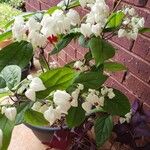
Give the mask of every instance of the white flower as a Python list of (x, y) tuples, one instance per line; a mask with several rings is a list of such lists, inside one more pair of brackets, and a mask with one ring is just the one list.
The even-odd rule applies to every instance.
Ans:
[(35, 101), (36, 99), (36, 94), (34, 90), (33, 89), (29, 89), (25, 92), (25, 96), (32, 101)]
[(40, 102), (35, 102), (32, 107), (32, 110), (37, 111), (39, 111), (40, 107), (41, 109), (42, 103)]
[(92, 25), (92, 29), (91, 29), (93, 34), (95, 34), (95, 36), (100, 36), (100, 35), (102, 31), (102, 29), (101, 24), (97, 23), (99, 24)]
[(0, 150), (2, 148), (3, 140), (3, 132), (1, 128), (0, 130)]
[(10, 121), (14, 121), (16, 117), (17, 113), (17, 111), (15, 107), (10, 107), (5, 110), (5, 115)]
[(79, 24), (80, 22), (80, 16), (78, 12), (72, 9), (70, 9), (68, 13), (65, 15), (70, 19), (71, 25), (75, 26)]
[(8, 108), (5, 106), (4, 105), (1, 109), (1, 114), (4, 114), (6, 109)]
[(74, 64), (74, 68), (81, 71), (81, 72), (86, 71), (90, 68), (89, 67), (85, 65), (84, 64), (82, 61), (76, 61)]
[(23, 17), (19, 16), (17, 18), (16, 16), (14, 23), (12, 27), (12, 30), (13, 38), (17, 40), (17, 41), (26, 40), (27, 36), (26, 33), (28, 29), (26, 25), (25, 24)]
[(131, 111), (124, 116), (126, 117), (120, 117), (119, 120), (121, 124), (125, 122), (130, 123), (131, 118), (132, 116), (132, 112)]
[(144, 26), (145, 21), (144, 18), (142, 18), (138, 21), (137, 25), (138, 24), (140, 28), (143, 28)]
[(72, 100), (70, 104), (72, 105), (70, 106), (77, 107), (78, 105), (78, 99), (80, 91), (81, 90), (77, 89), (76, 90), (72, 92), (71, 97), (72, 95)]
[(33, 31), (29, 32), (28, 39), (32, 44), (34, 47), (44, 47), (46, 45), (47, 41), (47, 40), (46, 36), (45, 36), (38, 31), (31, 30)]
[(34, 30), (35, 31), (39, 31), (41, 29), (41, 25), (38, 21), (37, 23), (37, 19), (36, 21), (34, 17), (31, 17), (26, 24), (29, 30), (29, 32)]
[(121, 37), (125, 37), (127, 34), (126, 30), (124, 29), (119, 29), (118, 34), (119, 39)]
[(79, 90), (83, 90), (84, 89), (84, 85), (82, 84), (78, 84), (78, 88)]
[(65, 103), (64, 105), (60, 105), (56, 107), (56, 111), (61, 114), (68, 114), (68, 110), (69, 110), (71, 106), (69, 102)]
[(136, 13), (134, 8), (132, 8), (128, 9), (128, 11), (129, 15), (134, 16)]
[(39, 110), (39, 112), (44, 113), (47, 109), (48, 111), (48, 107), (45, 103), (45, 105), (42, 105)]
[(108, 92), (108, 95), (109, 99), (113, 99), (115, 96), (114, 92)]
[(101, 89), (101, 93), (103, 96), (107, 94), (108, 90), (109, 89), (105, 86)]
[(58, 67), (58, 63), (54, 61), (49, 63), (49, 67), (52, 69), (56, 69)]
[(92, 27), (90, 23), (85, 23), (87, 24), (82, 23), (84, 24), (81, 24), (80, 30), (82, 34), (86, 37), (90, 37), (92, 33), (91, 28)]
[(38, 91), (42, 91), (46, 89), (46, 88), (42, 81), (39, 77), (34, 77), (36, 78), (33, 78), (29, 86), (31, 89), (37, 92)]
[(89, 102), (84, 102), (83, 104), (82, 102), (82, 108), (87, 112), (85, 113), (90, 113), (92, 108), (92, 104)]
[(32, 80), (33, 78), (33, 76), (32, 75), (28, 75), (27, 78), (28, 80)]
[(64, 105), (68, 103), (71, 99), (70, 93), (69, 95), (66, 91), (57, 90), (54, 94), (54, 96), (53, 100), (56, 105)]
[(56, 120), (61, 118), (61, 114), (60, 114), (51, 106), (50, 105), (49, 109), (44, 112), (44, 116), (46, 120), (51, 124), (49, 125), (53, 125)]

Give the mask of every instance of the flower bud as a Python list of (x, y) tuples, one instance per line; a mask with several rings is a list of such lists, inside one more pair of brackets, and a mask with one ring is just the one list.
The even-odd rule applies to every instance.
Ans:
[(7, 108), (5, 111), (5, 115), (10, 121), (14, 121), (16, 117), (17, 113), (17, 111), (15, 107), (9, 107), (11, 108)]

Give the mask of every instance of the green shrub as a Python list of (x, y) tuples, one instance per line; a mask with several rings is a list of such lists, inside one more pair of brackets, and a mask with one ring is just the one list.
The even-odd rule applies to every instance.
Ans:
[(18, 10), (9, 5), (10, 4), (4, 3), (0, 3), (0, 28), (3, 28), (5, 24), (9, 21), (15, 16), (21, 13), (22, 12)]

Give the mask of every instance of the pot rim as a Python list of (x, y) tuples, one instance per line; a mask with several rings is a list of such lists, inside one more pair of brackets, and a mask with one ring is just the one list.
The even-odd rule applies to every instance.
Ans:
[(59, 127), (46, 127), (42, 126), (44, 127), (40, 126), (36, 126), (26, 123), (24, 123), (26, 126), (35, 130), (49, 131), (57, 131), (62, 129), (62, 128), (64, 129), (68, 129), (68, 127), (66, 126), (61, 127), (63, 128)]

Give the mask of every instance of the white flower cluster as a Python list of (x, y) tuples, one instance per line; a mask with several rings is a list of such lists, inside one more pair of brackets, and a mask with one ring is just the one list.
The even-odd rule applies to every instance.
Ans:
[(17, 40), (17, 41), (26, 40), (30, 42), (31, 42), (34, 47), (45, 47), (48, 42), (48, 37), (60, 35), (58, 34), (65, 34), (70, 31), (71, 27), (71, 26), (75, 26), (79, 24), (80, 22), (80, 17), (77, 11), (70, 9), (69, 12), (68, 11), (66, 15), (63, 10), (55, 10), (53, 14), (52, 15), (46, 14), (44, 15), (42, 20), (39, 22), (33, 17), (32, 17), (26, 22), (25, 22), (23, 17), (16, 17), (15, 21), (12, 28), (13, 38)]
[(72, 107), (70, 106), (77, 107), (78, 107), (78, 98), (80, 91), (84, 89), (83, 85), (79, 84), (76, 90), (72, 92), (72, 94), (71, 95), (65, 91), (57, 90), (54, 94), (53, 98), (54, 106), (52, 104), (44, 113), (44, 115), (45, 119), (49, 121), (51, 126), (53, 124), (56, 120), (60, 120), (62, 115), (68, 114), (68, 110)]
[(93, 1), (89, 0), (91, 1), (85, 0), (81, 0), (80, 3), (83, 6), (88, 3), (91, 3), (87, 6), (89, 6), (91, 10), (90, 13), (87, 14), (86, 22), (81, 24), (80, 30), (82, 34), (86, 37), (90, 37), (93, 33), (96, 36), (100, 36), (101, 33), (104, 26), (105, 26), (107, 19), (107, 18), (109, 14), (109, 8), (107, 4), (106, 6), (105, 0), (96, 0), (94, 4), (93, 2), (95, 1), (91, 0)]
[(26, 93), (25, 91), (25, 96), (29, 99), (33, 101), (37, 100), (36, 99), (36, 92), (45, 90), (46, 88), (43, 83), (41, 79), (38, 77), (33, 78), (30, 74), (27, 78), (31, 81), (29, 85), (29, 89), (27, 89)]
[(120, 117), (119, 120), (121, 124), (125, 123), (125, 122), (129, 123), (131, 119), (132, 115), (132, 112), (130, 112), (126, 114), (125, 117)]
[(77, 60), (74, 64), (74, 68), (77, 70), (80, 70), (82, 72), (89, 70), (89, 68), (86, 64), (85, 66), (85, 63), (79, 60), (78, 62)]
[(42, 103), (38, 101), (34, 103), (32, 107), (32, 110), (37, 111), (41, 113), (44, 113), (47, 109), (48, 111), (48, 105), (46, 104), (42, 104)]
[(104, 106), (105, 95), (106, 96), (108, 96), (111, 100), (114, 96), (115, 98), (115, 95), (112, 88), (103, 87), (101, 90), (101, 92), (91, 89), (89, 89), (89, 92), (86, 98), (84, 103), (82, 104), (82, 108), (87, 112), (85, 113), (89, 113), (91, 112), (93, 108), (98, 108)]
[(49, 62), (49, 65), (50, 69), (54, 69), (58, 68), (58, 63), (54, 61), (53, 62)]
[(17, 111), (15, 107), (8, 107), (8, 108), (4, 106), (1, 108), (1, 113), (5, 115), (10, 121), (14, 121), (16, 117), (17, 113)]
[(144, 27), (144, 25), (145, 21), (143, 17), (142, 18), (137, 15), (134, 8), (128, 8), (128, 7), (123, 10), (123, 11), (126, 16), (123, 21), (121, 29), (119, 29), (118, 33), (118, 37), (127, 37), (128, 39), (132, 39), (136, 40), (136, 39), (138, 35), (139, 29)]

